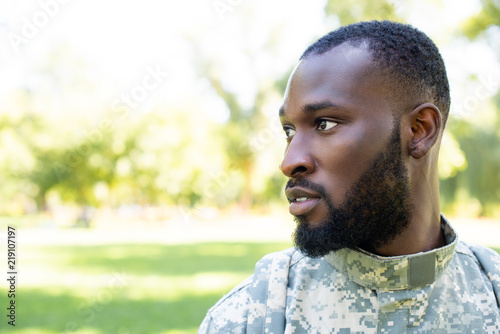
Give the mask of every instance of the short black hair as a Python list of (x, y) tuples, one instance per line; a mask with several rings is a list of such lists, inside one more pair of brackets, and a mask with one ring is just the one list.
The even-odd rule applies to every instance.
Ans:
[(307, 48), (300, 58), (305, 59), (313, 55), (320, 55), (343, 43), (348, 42), (355, 47), (365, 43), (372, 55), (375, 65), (389, 75), (392, 79), (396, 79), (392, 89), (399, 94), (399, 98), (417, 104), (412, 107), (417, 107), (420, 103), (433, 102), (441, 110), (444, 125), (448, 117), (450, 106), (450, 95), (449, 84), (444, 63), (437, 47), (431, 39), (424, 33), (410, 25), (388, 21), (371, 21), (369, 22), (360, 22), (342, 27), (325, 35)]

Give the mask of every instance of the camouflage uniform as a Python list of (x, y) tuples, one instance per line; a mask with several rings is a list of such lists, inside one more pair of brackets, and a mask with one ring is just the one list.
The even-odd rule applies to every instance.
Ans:
[(380, 257), (362, 250), (343, 249), (316, 259), (307, 257), (294, 248), (267, 255), (257, 263), (254, 274), (235, 288), (210, 309), (197, 333), (500, 333), (500, 255), (485, 247), (471, 245), (457, 240), (456, 234), (443, 216), (442, 224), (447, 246), (427, 252), (397, 257)]

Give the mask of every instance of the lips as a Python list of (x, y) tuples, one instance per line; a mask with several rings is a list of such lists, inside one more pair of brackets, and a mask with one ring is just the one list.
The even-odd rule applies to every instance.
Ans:
[(297, 187), (285, 189), (286, 198), (287, 197), (290, 203), (289, 210), (290, 214), (295, 216), (302, 215), (306, 215), (313, 210), (316, 206), (321, 200), (321, 196), (317, 193), (308, 189)]

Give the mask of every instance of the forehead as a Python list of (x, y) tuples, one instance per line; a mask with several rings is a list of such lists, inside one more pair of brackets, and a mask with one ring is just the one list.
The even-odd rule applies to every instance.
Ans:
[(364, 45), (356, 46), (344, 43), (321, 55), (312, 55), (305, 59), (301, 60), (294, 70), (288, 83), (282, 108), (280, 114), (285, 115), (297, 108), (301, 108), (305, 105), (326, 102), (336, 105), (345, 109), (358, 110), (364, 110), (368, 106), (372, 109), (388, 109), (389, 95), (382, 76), (376, 68), (369, 50)]

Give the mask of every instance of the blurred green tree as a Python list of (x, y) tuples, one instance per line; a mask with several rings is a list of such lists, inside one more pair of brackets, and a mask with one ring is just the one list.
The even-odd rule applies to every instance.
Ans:
[[(77, 52), (64, 45), (57, 47), (47, 59), (42, 59), (21, 89), (10, 96), (11, 104), (1, 101), (0, 120), (0, 197), (3, 203), (10, 203), (13, 198), (32, 199), (39, 209), (46, 208), (48, 198), (57, 197), (60, 201), (84, 205), (117, 207), (123, 204), (165, 204), (191, 207), (208, 205), (223, 208), (237, 202), (244, 209), (281, 199), (285, 179), (277, 168), (282, 152), (279, 146), (267, 149), (276, 142), (285, 145), (279, 124), (274, 121), (293, 65), (303, 47), (315, 37), (312, 32), (307, 34), (309, 40), (290, 31), (298, 23), (280, 15), (263, 28), (255, 24), (263, 14), (256, 6), (243, 4), (238, 9), (227, 13), (220, 29), (203, 29), (203, 24), (195, 24), (178, 35), (189, 44), (191, 65), (208, 88), (202, 93), (218, 100), (228, 114), (224, 117), (212, 117), (214, 104), (206, 103), (196, 90), (192, 91), (177, 105), (167, 103), (146, 114), (132, 113), (118, 119), (108, 105), (96, 106), (89, 97), (97, 94), (100, 87), (91, 77), (93, 72)], [(500, 96), (497, 91), (495, 100), (484, 102), (474, 114), (474, 120), (451, 117), (448, 126), (449, 135), (443, 143), (442, 162), (440, 172), (443, 203), (450, 210), (470, 201), (477, 207), (476, 214), (490, 215), (498, 212), (500, 181)], [(384, 19), (402, 21), (411, 1), (329, 1), (324, 4), (325, 25), (331, 29), (361, 20)], [(496, 0), (484, 0), (480, 11), (464, 23), (463, 31), (456, 32), (459, 39), (464, 34), (498, 49), (499, 6)], [(103, 131), (98, 125), (104, 118), (112, 123)], [(284, 61), (285, 54), (293, 54), (294, 58)], [(8, 211), (8, 205), (3, 204), (0, 211)]]
[[(450, 118), (449, 129), (453, 134), (467, 158), (467, 170), (458, 171), (453, 177), (441, 180), (441, 186), (443, 190), (446, 205), (451, 208), (470, 205), (476, 208), (473, 214), (489, 216), (500, 216), (500, 90), (498, 78), (490, 78), (486, 81), (481, 82), (477, 77), (471, 76), (470, 81), (489, 90), (496, 89), (492, 94), (492, 98), (486, 101), (481, 101), (466, 119), (455, 117)], [(480, 41), (492, 49), (494, 54), (498, 56), (500, 48), (500, 2), (492, 0), (482, 0), (480, 10), (463, 22), (460, 33), (477, 42)]]
[(462, 29), (463, 33), (469, 38), (474, 39), (485, 33), (488, 29), (500, 26), (500, 2), (493, 0), (481, 0), (481, 4), (482, 6), (480, 11), (472, 16), (464, 22)]
[(396, 12), (396, 8), (401, 4), (401, 1), (395, 0), (370, 1), (368, 0), (350, 0), (342, 1), (328, 0), (325, 6), (325, 11), (326, 15), (335, 17), (341, 25), (345, 25), (361, 21), (380, 20), (402, 21), (402, 18), (399, 17)]

